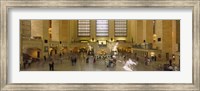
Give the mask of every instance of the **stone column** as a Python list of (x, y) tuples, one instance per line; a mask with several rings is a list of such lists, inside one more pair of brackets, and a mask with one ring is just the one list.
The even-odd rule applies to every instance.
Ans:
[[(163, 25), (162, 22), (164, 21), (160, 20), (156, 20), (155, 22), (156, 26), (155, 27), (156, 38), (155, 45), (156, 43), (156, 48), (160, 50), (162, 50), (162, 38), (163, 40), (162, 36), (163, 32), (162, 34), (163, 30), (163, 27), (162, 29)], [(160, 42), (159, 40), (160, 38)]]
[(147, 20), (146, 23), (146, 39), (145, 39), (147, 43), (153, 43), (153, 20)]
[(146, 29), (147, 25), (146, 26), (147, 22), (146, 20), (143, 20), (143, 30), (142, 28), (143, 34), (143, 40), (147, 41), (146, 42), (147, 43), (148, 43), (147, 40), (147, 36), (146, 38), (147, 35), (146, 32), (147, 34), (147, 27)]
[(172, 54), (175, 54), (176, 52), (176, 44), (177, 46), (176, 41), (176, 20), (172, 20)]
[(66, 43), (65, 47), (66, 45), (69, 49), (70, 48), (71, 40), (71, 35), (72, 37), (71, 33), (72, 34), (71, 32), (73, 31), (70, 31), (70, 20), (63, 20), (62, 22), (62, 26), (61, 30), (62, 30), (60, 34), (61, 34), (63, 39), (62, 38), (63, 43)]
[(115, 29), (114, 25), (115, 26), (114, 20), (108, 20), (109, 25), (108, 23), (109, 27), (109, 31), (108, 29), (109, 35), (108, 39), (109, 37), (108, 41), (109, 40), (110, 42), (112, 37), (114, 41), (115, 39), (115, 32), (114, 27)]
[(137, 39), (137, 20), (127, 20), (127, 37), (130, 36), (130, 42), (131, 42), (135, 43)]
[(69, 28), (70, 24), (69, 20), (63, 20), (62, 25), (62, 27), (63, 33), (62, 33), (64, 38), (63, 41), (67, 42), (69, 44), (71, 41), (71, 35), (70, 26)]
[[(176, 20), (176, 43), (180, 45), (180, 20)], [(178, 52), (180, 52), (179, 48), (178, 47)]]
[(59, 24), (59, 20), (52, 20), (52, 41), (59, 41), (59, 28), (60, 30)]
[(40, 57), (41, 61), (43, 58), (43, 54), (44, 56), (43, 51), (43, 42), (44, 36), (43, 38), (44, 33), (43, 32), (44, 28), (42, 27), (44, 27), (43, 20), (31, 20), (31, 37), (37, 37), (35, 36), (40, 37), (41, 37), (41, 40), (40, 40), (36, 40), (39, 42), (40, 41), (41, 43), (42, 44), (38, 44), (35, 46), (33, 46), (40, 49), (40, 52), (39, 50), (36, 51), (35, 50), (32, 56), (37, 57), (38, 54), (36, 53), (39, 51), (40, 53)]
[(78, 30), (77, 29), (78, 25), (77, 27), (77, 20), (71, 20), (71, 26), (70, 26), (72, 31), (74, 32), (73, 35), (74, 40), (77, 41)]
[(90, 22), (91, 30), (90, 35), (91, 35), (89, 40), (93, 38), (96, 40), (97, 40), (96, 35), (96, 20), (91, 20)]
[(137, 40), (137, 20), (133, 20), (131, 21), (132, 23), (133, 35), (133, 41), (136, 42)]
[(136, 43), (143, 43), (143, 21), (141, 20), (137, 20), (137, 36), (136, 40), (137, 38)]
[(72, 20), (68, 20), (69, 24), (68, 28), (69, 26), (70, 35), (69, 33), (70, 37), (70, 43), (74, 42), (75, 38), (74, 40), (74, 32), (72, 28), (73, 28), (72, 25), (73, 25), (71, 21)]
[(177, 54), (175, 59), (176, 59), (175, 63), (179, 64), (180, 67), (180, 20), (176, 20), (176, 41), (177, 47), (176, 45), (177, 50)]
[[(69, 24), (69, 20), (63, 20), (61, 21), (60, 22), (60, 30), (59, 34), (60, 38), (60, 42), (61, 40), (62, 42), (60, 45), (62, 49), (63, 45), (65, 46), (63, 47), (68, 47), (69, 48), (70, 41), (70, 37)], [(65, 52), (68, 52), (66, 50), (65, 48)]]
[(23, 44), (23, 40), (26, 38), (30, 38), (31, 36), (31, 20), (20, 20), (20, 67), (24, 65), (22, 64), (23, 62), (23, 54), (24, 48), (25, 48)]
[[(43, 59), (45, 55), (47, 59), (49, 56), (48, 51), (45, 50), (48, 50), (44, 48), (48, 48), (49, 50), (50, 44), (49, 46), (50, 39), (49, 35), (49, 31), (48, 28), (49, 30), (49, 25), (50, 23), (49, 22), (51, 21), (47, 20), (43, 20), (43, 45), (41, 54), (42, 56), (41, 55), (42, 59)], [(45, 40), (47, 40), (47, 43), (45, 43)]]
[(62, 54), (62, 50), (63, 46), (62, 46), (64, 42), (63, 38), (64, 39), (63, 33), (64, 35), (65, 33), (64, 32), (63, 25), (63, 21), (61, 20), (59, 20), (59, 38), (58, 51), (59, 56), (61, 52)]
[(163, 57), (166, 58), (168, 52), (168, 56), (171, 57), (172, 49), (172, 20), (163, 20), (163, 31), (162, 35), (163, 33), (162, 42), (162, 49)]
[(128, 42), (132, 42), (132, 24), (131, 20), (127, 20), (127, 32), (126, 41)]

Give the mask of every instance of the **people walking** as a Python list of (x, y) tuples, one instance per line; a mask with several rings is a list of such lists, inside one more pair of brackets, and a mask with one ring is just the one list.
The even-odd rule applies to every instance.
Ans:
[(52, 61), (52, 71), (54, 71), (54, 61)]
[(172, 66), (172, 59), (170, 57), (169, 61), (169, 65)]
[(46, 56), (44, 56), (44, 60), (46, 63)]
[(72, 66), (76, 65), (76, 63), (77, 59), (75, 54), (72, 54), (71, 59)]
[(52, 68), (52, 64), (53, 63), (49, 62), (49, 69), (51, 72)]
[(89, 55), (86, 59), (86, 63), (89, 63)]
[(23, 66), (25, 70), (26, 68), (26, 64), (29, 62), (27, 60), (23, 60)]
[(31, 57), (28, 61), (28, 67), (32, 66), (31, 65), (32, 59)]
[(49, 69), (50, 71), (54, 71), (54, 63), (55, 62), (51, 61), (49, 63)]

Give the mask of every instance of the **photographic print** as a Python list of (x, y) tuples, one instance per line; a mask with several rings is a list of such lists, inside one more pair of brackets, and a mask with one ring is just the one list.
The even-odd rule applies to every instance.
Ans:
[(97, 19), (63, 20), (37, 20), (32, 19), (28, 20), (20, 20), (20, 71), (180, 71), (180, 20), (142, 20), (120, 19)]
[(39, 1), (35, 0), (31, 1), (15, 0), (1, 0), (1, 19), (0, 48), (1, 52), (0, 57), (1, 82), (0, 91), (7, 91), (16, 90), (25, 91), (32, 90), (36, 91), (40, 90), (63, 91), (97, 91), (113, 90), (122, 91), (126, 90), (141, 91), (145, 91), (149, 90), (153, 91), (164, 90), (171, 91), (176, 90), (199, 91), (199, 47), (199, 1), (197, 0), (175, 0), (171, 1), (167, 0), (146, 0), (142, 1), (134, 0), (95, 0), (97, 1), (89, 0), (84, 1), (82, 0), (50, 0), (52, 1), (42, 0)]

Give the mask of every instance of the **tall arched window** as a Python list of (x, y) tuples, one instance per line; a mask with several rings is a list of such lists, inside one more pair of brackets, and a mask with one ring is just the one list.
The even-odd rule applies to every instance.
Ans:
[(78, 20), (78, 36), (90, 36), (90, 20)]
[(108, 36), (108, 20), (96, 20), (96, 36)]
[(117, 36), (122, 37), (127, 36), (127, 20), (115, 20), (115, 36)]

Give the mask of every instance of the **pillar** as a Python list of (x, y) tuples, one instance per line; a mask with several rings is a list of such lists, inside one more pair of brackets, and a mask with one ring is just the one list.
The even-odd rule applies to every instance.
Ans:
[(153, 43), (153, 20), (146, 20), (146, 39), (145, 39), (147, 43)]
[(127, 23), (128, 21), (127, 26), (127, 38), (129, 36), (130, 37), (130, 41), (134, 43), (136, 42), (137, 38), (137, 20), (128, 20)]
[(91, 30), (90, 35), (91, 35), (89, 40), (93, 38), (95, 39), (93, 40), (97, 40), (96, 35), (96, 20), (91, 20), (90, 22)]
[(138, 44), (143, 43), (143, 21), (141, 20), (137, 20), (137, 38), (136, 43), (140, 43)]
[(166, 58), (168, 52), (169, 55), (167, 56), (171, 57), (172, 49), (172, 20), (163, 20), (163, 31), (162, 35), (163, 33), (162, 42), (162, 49), (163, 57)]
[(109, 21), (108, 25), (109, 23), (109, 31), (108, 29), (109, 35), (108, 39), (110, 42), (112, 37), (114, 41), (115, 39), (115, 28), (114, 30), (115, 26), (114, 20), (109, 20), (108, 23)]
[(59, 25), (59, 20), (52, 20), (52, 41), (59, 41), (59, 28), (60, 30)]
[(177, 47), (176, 40), (176, 20), (172, 20), (172, 54), (175, 54), (176, 52), (176, 45)]
[(148, 43), (147, 40), (147, 36), (146, 38), (147, 34), (146, 35), (147, 32), (147, 28), (146, 27), (147, 21), (145, 20), (143, 20), (143, 30), (142, 28), (143, 34), (143, 41), (144, 39), (146, 43)]
[[(155, 23), (156, 27), (155, 25), (155, 34), (156, 42), (155, 40), (156, 47), (155, 45), (156, 49), (161, 50), (162, 50), (162, 43), (163, 37), (162, 39), (163, 35), (162, 37), (163, 32), (162, 34), (163, 30), (163, 27), (162, 29), (163, 25), (162, 22), (164, 21), (161, 20), (156, 20)], [(159, 39), (160, 39), (160, 40), (159, 41)]]
[[(50, 40), (49, 33), (49, 27), (50, 23), (49, 22), (51, 21), (47, 20), (43, 20), (43, 45), (41, 54), (42, 60), (45, 55), (47, 59), (49, 57), (48, 50), (50, 46), (49, 45)], [(45, 43), (45, 40), (47, 40), (47, 43)], [(48, 49), (45, 49), (46, 48)]]

